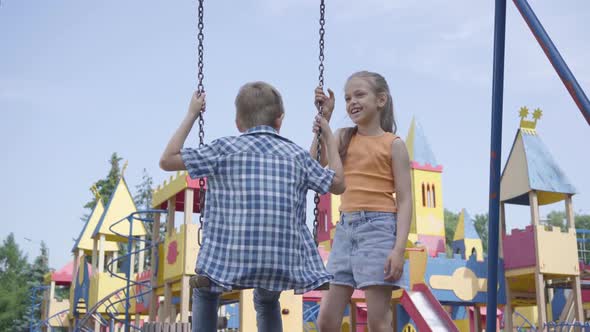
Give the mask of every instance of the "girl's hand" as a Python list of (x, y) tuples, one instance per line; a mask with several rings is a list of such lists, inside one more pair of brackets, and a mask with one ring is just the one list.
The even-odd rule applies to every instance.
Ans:
[(327, 120), (323, 117), (316, 115), (314, 121), (312, 130), (316, 136), (318, 132), (321, 127), (321, 135), (320, 139), (324, 142), (332, 136), (332, 132)]
[(322, 87), (317, 87), (315, 90), (315, 103), (316, 107), (319, 111), (320, 106), (322, 106), (322, 112), (325, 119), (329, 121), (331, 117), (332, 113), (334, 109), (335, 99), (334, 94), (332, 90), (328, 88), (329, 97), (324, 94)]
[(385, 276), (384, 280), (392, 282), (400, 279), (403, 273), (404, 264), (405, 260), (404, 256), (405, 252), (402, 250), (393, 249), (388, 256), (385, 265), (384, 270)]
[(204, 111), (206, 103), (205, 102), (205, 93), (199, 94), (200, 93), (196, 90), (192, 96), (189, 107), (189, 112), (192, 116), (197, 117), (200, 115), (201, 111)]

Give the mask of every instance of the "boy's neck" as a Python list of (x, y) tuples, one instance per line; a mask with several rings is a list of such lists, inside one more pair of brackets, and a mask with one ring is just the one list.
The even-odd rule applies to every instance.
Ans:
[(268, 127), (273, 129), (278, 133), (280, 133), (280, 127), (278, 128), (274, 126), (268, 125), (258, 125), (245, 129), (240, 129), (238, 126), (238, 131), (239, 129), (240, 133), (245, 133), (249, 131), (254, 128), (263, 126)]

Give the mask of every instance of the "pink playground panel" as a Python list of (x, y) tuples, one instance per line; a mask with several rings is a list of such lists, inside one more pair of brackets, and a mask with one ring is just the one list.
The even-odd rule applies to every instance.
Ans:
[(425, 245), (428, 249), (428, 254), (432, 257), (436, 257), (440, 253), (445, 253), (446, 251), (445, 244), (445, 240), (444, 236), (428, 235), (418, 235), (418, 240), (421, 244)]
[(532, 225), (528, 225), (524, 230), (514, 229), (510, 233), (503, 236), (504, 266), (506, 270), (530, 267), (534, 267), (536, 264), (534, 237), (534, 229)]

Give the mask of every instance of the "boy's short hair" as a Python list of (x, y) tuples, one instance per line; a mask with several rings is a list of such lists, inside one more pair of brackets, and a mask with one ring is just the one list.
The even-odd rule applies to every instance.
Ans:
[(281, 116), (284, 112), (284, 108), (281, 96), (277, 89), (265, 82), (258, 81), (245, 84), (241, 87), (235, 100), (237, 118), (243, 127), (250, 128), (261, 125), (275, 126), (275, 120)]

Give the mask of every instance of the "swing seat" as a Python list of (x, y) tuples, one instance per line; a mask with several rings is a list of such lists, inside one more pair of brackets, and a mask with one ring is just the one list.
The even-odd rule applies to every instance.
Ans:
[[(196, 275), (191, 277), (190, 276), (189, 283), (191, 289), (198, 288), (206, 288), (210, 287), (211, 283), (210, 279), (208, 277), (201, 275)], [(329, 283), (324, 283), (318, 287), (313, 290), (320, 291), (329, 290)], [(249, 289), (249, 287), (232, 287), (233, 290), (240, 290)]]

